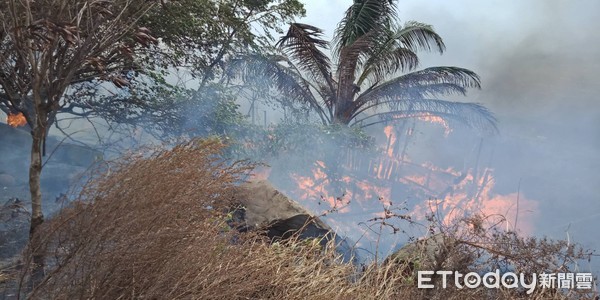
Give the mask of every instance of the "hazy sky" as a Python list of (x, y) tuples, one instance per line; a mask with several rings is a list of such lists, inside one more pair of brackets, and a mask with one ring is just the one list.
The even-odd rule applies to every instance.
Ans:
[[(433, 25), (435, 29), (444, 39), (447, 49), (444, 55), (422, 53), (421, 66), (448, 65), (469, 68), (482, 76), (483, 90), (472, 92), (464, 101), (483, 103), (497, 115), (501, 134), (487, 143), (494, 149), (493, 165), (496, 171), (498, 188), (508, 191), (516, 189), (518, 181), (522, 179), (522, 191), (540, 203), (538, 232), (564, 238), (566, 230), (579, 241), (597, 249), (600, 245), (600, 233), (595, 229), (600, 219), (600, 83), (600, 1), (564, 1), (552, 0), (518, 1), (435, 0), (425, 1), (398, 1), (401, 21), (413, 20)], [(331, 37), (337, 23), (352, 0), (306, 0), (307, 17), (300, 21), (323, 28), (327, 37)]]

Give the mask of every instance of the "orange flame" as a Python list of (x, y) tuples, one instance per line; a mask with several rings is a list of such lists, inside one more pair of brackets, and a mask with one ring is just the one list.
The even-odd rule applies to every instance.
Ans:
[[(398, 120), (406, 118), (415, 118), (419, 120), (428, 122), (438, 124), (444, 127), (445, 131), (444, 135), (447, 136), (452, 130), (449, 124), (443, 117), (437, 116), (431, 113), (425, 112), (420, 113), (408, 112), (409, 113), (400, 114), (391, 119), (394, 120)], [(387, 136), (390, 129), (386, 127), (385, 132)], [(412, 135), (412, 129), (409, 128), (408, 135)]]
[[(539, 203), (518, 193), (498, 194), (493, 192), (495, 182), (492, 169), (488, 168), (477, 171), (473, 169), (460, 171), (450, 168), (441, 168), (429, 162), (417, 163), (406, 157), (395, 154), (391, 147), (400, 139), (392, 126), (386, 126), (383, 131), (386, 138), (379, 156), (373, 157), (362, 157), (351, 151), (347, 152), (342, 164), (338, 168), (347, 174), (337, 180), (327, 177), (327, 167), (324, 161), (316, 161), (313, 166), (311, 176), (291, 175), (297, 186), (293, 194), (304, 204), (312, 203), (327, 204), (332, 208), (339, 208), (341, 203), (354, 203), (340, 208), (337, 212), (355, 214), (368, 211), (372, 212), (374, 207), (378, 207), (382, 204), (390, 206), (399, 199), (392, 199), (392, 187), (399, 185), (397, 190), (413, 199), (422, 199), (422, 202), (407, 208), (415, 220), (426, 220), (431, 213), (441, 217), (441, 222), (448, 225), (471, 216), (479, 215), (494, 220), (495, 224), (500, 224), (507, 230), (517, 230), (527, 234), (533, 232), (535, 212)], [(440, 123), (449, 129), (443, 119), (436, 116), (422, 114), (415, 117), (436, 123)], [(333, 186), (343, 187), (343, 195), (330, 195)]]
[(16, 114), (8, 114), (6, 121), (7, 121), (7, 124), (11, 126), (17, 128), (15, 127), (23, 126), (27, 124), (27, 121), (24, 115), (20, 112)]
[(446, 120), (439, 116), (436, 116), (432, 114), (428, 113), (424, 113), (417, 116), (418, 120), (426, 121), (431, 123), (435, 123), (439, 124), (443, 126), (445, 130), (445, 135), (447, 136), (452, 130)]
[(384, 132), (388, 140), (388, 145), (387, 154), (389, 157), (393, 157), (394, 153), (392, 148), (390, 146), (395, 144), (396, 140), (396, 135), (395, 135), (393, 126), (392, 126), (389, 125), (384, 128)]
[[(428, 214), (434, 213), (442, 218), (442, 224), (449, 225), (468, 216), (481, 215), (489, 218), (507, 230), (517, 230), (525, 234), (533, 233), (534, 216), (538, 206), (537, 202), (517, 193), (503, 195), (493, 193), (494, 181), (492, 169), (485, 169), (478, 177), (471, 169), (465, 173), (456, 171), (450, 168), (444, 169), (437, 167), (430, 163), (419, 165), (414, 164), (414, 168), (408, 173), (402, 173), (399, 182), (410, 186), (415, 195), (425, 201), (414, 206), (409, 213), (417, 220), (425, 220)], [(361, 213), (355, 210), (372, 210), (376, 203), (392, 206), (391, 187), (394, 183), (392, 179), (375, 177), (370, 180), (357, 178), (349, 176), (343, 176), (339, 181), (348, 188), (342, 197), (328, 194), (332, 183), (325, 173), (326, 167), (325, 162), (317, 161), (312, 171), (312, 176), (292, 175), (297, 185), (296, 189), (293, 193), (302, 201), (312, 202), (318, 200), (319, 204), (327, 204), (331, 208), (340, 208), (337, 213)], [(343, 205), (351, 199), (356, 205), (348, 206)], [(373, 216), (381, 216), (381, 212)]]
[(360, 204), (366, 204), (364, 200), (371, 199), (378, 199), (379, 202), (389, 205), (388, 199), (391, 193), (391, 189), (387, 187), (381, 187), (370, 183), (366, 180), (361, 180), (348, 176), (341, 177), (338, 182), (347, 188), (341, 195), (334, 195), (330, 194), (332, 189), (333, 183), (327, 176), (325, 172), (326, 166), (323, 161), (316, 161), (315, 166), (312, 171), (312, 176), (301, 176), (293, 173), (291, 177), (295, 180), (297, 187), (293, 193), (301, 200), (306, 201), (313, 201), (317, 200), (319, 204), (327, 204), (331, 209), (335, 209), (340, 213), (349, 213), (351, 209), (347, 206), (352, 200), (356, 200)]
[(443, 223), (450, 224), (459, 219), (471, 214), (479, 214), (488, 217), (498, 217), (507, 230), (518, 230), (526, 234), (532, 233), (534, 229), (532, 215), (536, 210), (538, 206), (537, 202), (517, 193), (512, 193), (507, 195), (495, 194), (492, 192), (495, 182), (491, 169), (486, 169), (481, 177), (476, 180), (471, 170), (465, 175), (461, 181), (451, 186), (450, 193), (446, 194), (442, 199), (430, 200), (416, 206), (413, 212), (417, 216), (423, 217), (427, 212), (432, 213), (440, 213), (444, 216)]

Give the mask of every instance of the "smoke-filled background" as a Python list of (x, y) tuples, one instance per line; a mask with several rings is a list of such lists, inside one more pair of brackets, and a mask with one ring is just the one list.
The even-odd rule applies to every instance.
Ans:
[[(474, 129), (457, 127), (448, 133), (438, 124), (419, 123), (405, 147), (411, 163), (427, 164), (441, 170), (452, 169), (456, 178), (471, 170), (493, 170), (494, 184), (483, 211), (507, 214), (507, 228), (516, 229), (525, 234), (544, 235), (560, 239), (567, 238), (588, 248), (600, 249), (600, 235), (595, 228), (600, 218), (600, 178), (596, 173), (600, 168), (600, 162), (596, 157), (600, 152), (600, 88), (597, 83), (600, 69), (600, 34), (597, 30), (600, 17), (600, 3), (595, 1), (441, 1), (411, 1), (399, 1), (400, 21), (413, 20), (431, 25), (444, 40), (447, 51), (442, 55), (419, 52), (422, 68), (433, 66), (457, 66), (475, 71), (482, 78), (482, 90), (470, 90), (468, 97), (456, 97), (447, 100), (481, 103), (491, 110), (498, 119), (499, 135), (482, 135)], [(268, 177), (276, 186), (315, 213), (319, 213), (328, 206), (317, 204), (321, 192), (312, 185), (299, 186), (305, 181), (315, 181), (338, 167), (312, 160), (308, 164), (301, 153), (290, 154), (284, 151), (279, 155), (259, 157), (276, 170)], [(376, 196), (384, 196), (395, 203), (405, 203), (414, 212), (415, 206), (425, 207), (427, 199), (395, 183), (379, 190), (377, 177), (362, 170), (357, 174), (363, 178), (373, 177), (360, 183), (372, 201), (354, 202), (349, 211), (331, 215), (326, 218), (339, 233), (357, 241), (366, 230), (357, 226), (382, 210)], [(306, 17), (298, 21), (324, 29), (326, 40), (331, 40), (337, 24), (352, 0), (334, 1), (306, 0)], [(270, 127), (287, 117), (283, 111), (258, 99), (252, 107), (246, 99), (238, 99), (241, 111), (254, 126)], [(306, 140), (298, 140), (298, 144), (308, 143), (308, 156), (321, 151), (325, 157), (334, 157), (345, 148), (318, 132)], [(211, 127), (204, 121), (218, 112), (206, 105), (195, 110), (190, 108), (185, 127)], [(69, 127), (83, 141), (94, 144), (96, 129), (83, 121)], [(56, 175), (74, 166), (51, 162), (44, 171), (46, 186), (56, 186)], [(384, 256), (407, 240), (404, 236), (386, 235), (379, 250)], [(124, 149), (136, 148), (146, 137), (142, 131), (135, 130), (129, 134), (114, 134), (126, 140)], [(377, 137), (376, 146), (384, 149), (391, 136), (384, 134), (383, 125), (367, 129), (367, 134)], [(77, 171), (101, 154), (76, 155), (80, 149), (71, 147), (65, 159), (74, 161), (73, 157), (85, 156), (76, 167)], [(7, 166), (0, 165), (2, 170), (21, 170), (21, 177), (25, 178), (27, 160), (17, 167), (7, 158)], [(24, 148), (19, 151), (7, 147), (4, 156), (27, 152), (27, 142), (17, 142)], [(360, 246), (373, 252), (374, 239), (370, 237), (362, 240)], [(296, 173), (303, 168), (313, 172), (312, 176)], [(245, 136), (249, 144), (260, 144), (251, 136)], [(111, 129), (98, 129), (105, 135), (112, 136)], [(298, 133), (306, 129), (290, 127)], [(418, 228), (413, 234), (419, 235), (423, 231)], [(330, 191), (327, 196), (341, 196)], [(289, 140), (299, 135), (289, 134)], [(208, 136), (214, 132), (200, 132)]]
[[(132, 245), (153, 245), (132, 256), (146, 258), (163, 246), (191, 234), (205, 249), (234, 242), (233, 248), (244, 244), (241, 233), (223, 234), (233, 228), (245, 232), (257, 229), (275, 241), (298, 229), (302, 239), (322, 236), (329, 240), (333, 228), (337, 252), (350, 271), (363, 270), (361, 277), (335, 271), (340, 280), (354, 287), (346, 288), (330, 278), (323, 281), (353, 293), (366, 284), (367, 295), (396, 295), (414, 270), (490, 270), (533, 272), (591, 272), (600, 277), (600, 255), (596, 254), (590, 265), (587, 253), (600, 250), (600, 236), (595, 225), (600, 219), (598, 163), (600, 112), (596, 75), (600, 69), (599, 27), (600, 2), (544, 0), (525, 1), (397, 1), (400, 23), (414, 21), (431, 25), (445, 43), (444, 54), (417, 51), (420, 63), (415, 69), (395, 60), (405, 52), (365, 51), (364, 46), (389, 46), (381, 29), (359, 34), (352, 44), (336, 49), (336, 25), (364, 27), (362, 18), (344, 18), (345, 10), (365, 2), (349, 0), (291, 0), (279, 9), (280, 1), (206, 1), (206, 6), (195, 0), (171, 7), (180, 11), (165, 17), (161, 9), (154, 11), (140, 33), (157, 43), (138, 53), (144, 72), (122, 72), (128, 86), (102, 75), (97, 81), (70, 84), (44, 147), (43, 169), (40, 178), (43, 208), (51, 254), (60, 253), (46, 263), (52, 275), (42, 281), (49, 290), (85, 286), (69, 282), (107, 277), (103, 270), (82, 276), (80, 265), (97, 265), (97, 259), (128, 256), (101, 253), (107, 237), (123, 250)], [(2, 97), (0, 117), (0, 288), (12, 284), (4, 265), (27, 271), (16, 260), (31, 239), (29, 206), (38, 207), (30, 192), (31, 115), (15, 113)], [(225, 253), (198, 258), (171, 277), (163, 265), (141, 268), (145, 262), (112, 263), (125, 277), (111, 276), (112, 282), (141, 282), (159, 293), (158, 285), (195, 287), (179, 277), (205, 281), (194, 266), (228, 265), (254, 272), (264, 266), (245, 255), (241, 265)], [(289, 285), (262, 275), (259, 284), (230, 279), (243, 273), (219, 269), (227, 292), (260, 295), (237, 288), (246, 285), (272, 296), (270, 287)], [(389, 74), (368, 83), (346, 77), (353, 68), (396, 72), (398, 63), (408, 72), (442, 66), (422, 78)], [(258, 255), (278, 280), (282, 269), (269, 256), (297, 262), (296, 256), (281, 255), (288, 244), (279, 242), (273, 247), (249, 251)], [(290, 272), (292, 288), (304, 291), (303, 277), (312, 285), (315, 266), (333, 271), (330, 256), (320, 255), (317, 265), (309, 263), (309, 272)], [(364, 56), (382, 54), (384, 66), (357, 63), (351, 55), (358, 48)], [(201, 210), (192, 223), (178, 212), (188, 204)], [(414, 35), (398, 42), (409, 48), (427, 48)], [(193, 138), (209, 139), (205, 144), (174, 147)], [(218, 177), (248, 163), (239, 177)], [(131, 165), (110, 162), (122, 156), (133, 159)], [(196, 239), (198, 230), (207, 230), (207, 242)], [(368, 22), (389, 20), (388, 10)], [(319, 109), (330, 109), (331, 119), (319, 115)], [(130, 228), (132, 223), (139, 225), (145, 236)], [(162, 232), (178, 222), (176, 233)], [(425, 42), (440, 45), (437, 38), (427, 37)], [(423, 297), (447, 297), (426, 292)], [(114, 216), (115, 206), (125, 217)], [(159, 210), (152, 202), (168, 205)], [(219, 239), (210, 239), (215, 228)], [(82, 245), (64, 250), (63, 245)], [(78, 222), (72, 214), (85, 216)], [(235, 253), (246, 253), (242, 246)]]
[[(495, 192), (507, 194), (519, 191), (522, 196), (537, 202), (537, 206), (527, 213), (521, 212), (520, 218), (533, 220), (533, 234), (546, 235), (556, 238), (568, 238), (594, 249), (600, 248), (600, 233), (596, 230), (600, 215), (600, 161), (597, 156), (600, 152), (600, 88), (597, 81), (600, 70), (600, 1), (441, 1), (404, 1), (399, 3), (401, 21), (414, 20), (432, 25), (444, 39), (447, 49), (444, 55), (421, 54), (421, 67), (444, 65), (465, 67), (478, 73), (482, 79), (483, 88), (479, 91), (472, 91), (467, 99), (460, 100), (482, 103), (492, 110), (498, 118), (500, 134), (493, 138), (484, 138), (483, 155), (495, 172), (496, 179)], [(424, 136), (412, 147), (411, 155), (425, 155), (437, 161), (462, 155), (466, 158), (473, 156), (473, 143), (466, 143), (468, 132), (462, 130), (452, 134), (444, 141)], [(352, 1), (306, 1), (307, 17), (302, 21), (323, 28), (327, 36), (331, 37), (344, 10)]]

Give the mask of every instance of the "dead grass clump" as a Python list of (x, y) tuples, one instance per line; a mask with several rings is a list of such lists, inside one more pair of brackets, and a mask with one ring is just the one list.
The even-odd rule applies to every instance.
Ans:
[(83, 190), (78, 200), (47, 223), (41, 233), (45, 241), (48, 265), (45, 279), (29, 293), (31, 298), (58, 299), (183, 299), (191, 299), (340, 298), (348, 298), (351, 290), (348, 278), (352, 271), (352, 266), (330, 263), (336, 259), (334, 251), (322, 251), (318, 243), (296, 241), (288, 245), (278, 244), (271, 245), (258, 235), (238, 233), (227, 229), (225, 211), (235, 205), (232, 196), (240, 175), (247, 171), (249, 166), (242, 164), (228, 165), (218, 158), (222, 145), (213, 141), (196, 141), (168, 150), (158, 151), (150, 155), (138, 155), (110, 165), (104, 175), (96, 176)]
[[(460, 289), (417, 289), (416, 270), (461, 270), (478, 271), (504, 264), (515, 267), (516, 271), (567, 271), (563, 267), (578, 254), (557, 244), (533, 242), (513, 235), (494, 235), (492, 229), (464, 231), (436, 230), (444, 234), (444, 245), (431, 252), (428, 247), (418, 247), (400, 260), (390, 259), (382, 264), (373, 264), (358, 273), (352, 264), (342, 263), (338, 253), (333, 249), (334, 239), (324, 247), (319, 239), (300, 240), (296, 238), (273, 243), (257, 232), (242, 233), (229, 229), (227, 213), (237, 207), (236, 195), (240, 176), (252, 167), (246, 164), (229, 164), (220, 159), (221, 144), (214, 141), (193, 141), (169, 150), (160, 150), (131, 157), (109, 165), (86, 185), (75, 202), (45, 224), (40, 233), (43, 239), (48, 262), (46, 275), (41, 283), (27, 293), (31, 299), (375, 299), (511, 299), (525, 297), (516, 290)], [(540, 293), (533, 295), (533, 299), (564, 298), (568, 295)]]
[[(392, 299), (400, 297), (407, 297), (425, 299), (598, 299), (596, 288), (580, 289), (574, 287), (558, 289), (559, 280), (555, 280), (555, 288), (542, 288), (540, 274), (577, 273), (593, 273), (582, 264), (591, 259), (594, 253), (568, 241), (522, 236), (513, 231), (507, 231), (502, 228), (502, 216), (494, 216), (472, 215), (447, 223), (432, 219), (431, 235), (427, 237), (405, 245), (398, 251), (387, 258), (382, 265), (371, 265), (361, 280), (360, 285), (377, 286), (376, 292), (382, 295), (381, 299)], [(465, 288), (463, 279), (458, 279), (464, 288), (456, 288), (454, 274), (447, 275), (447, 287), (443, 288), (442, 276), (431, 276), (432, 281), (425, 283), (435, 285), (432, 289), (417, 289), (418, 271), (443, 271), (458, 272), (463, 275), (472, 272), (482, 275), (497, 270), (501, 274), (508, 272), (524, 275), (526, 279), (531, 279), (535, 272), (538, 284), (532, 292), (528, 293), (526, 287), (500, 288), (488, 288), (482, 285), (475, 288)]]

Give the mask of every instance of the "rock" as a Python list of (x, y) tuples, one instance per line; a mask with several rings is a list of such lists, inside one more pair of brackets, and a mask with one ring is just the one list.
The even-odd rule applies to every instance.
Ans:
[(266, 227), (267, 235), (272, 239), (287, 239), (300, 230), (300, 235), (298, 236), (302, 239), (316, 238), (323, 237), (330, 234), (331, 230), (324, 224), (319, 224), (321, 223), (319, 219), (313, 219), (313, 217), (307, 214), (299, 214), (290, 218), (278, 220), (273, 222)]
[(300, 214), (307, 214), (307, 211), (298, 204), (277, 190), (266, 180), (248, 182), (240, 186), (237, 191), (236, 198), (245, 208), (245, 220), (248, 225), (254, 227), (259, 227), (264, 226), (278, 220), (287, 219)]
[[(336, 235), (334, 231), (325, 223), (317, 217), (312, 215), (297, 203), (277, 190), (266, 180), (248, 182), (240, 186), (236, 192), (235, 198), (244, 208), (240, 210), (238, 209), (236, 215), (236, 228), (245, 230), (252, 229), (263, 229), (269, 238), (274, 241), (286, 239), (298, 232), (301, 239), (318, 238), (323, 238), (320, 243), (324, 245), (333, 238), (335, 238), (336, 246), (336, 251), (340, 252), (343, 256), (343, 261), (349, 261), (356, 262), (356, 256), (352, 248), (346, 240)], [(238, 224), (241, 222), (246, 223), (241, 226)]]
[(447, 255), (456, 245), (455, 239), (440, 233), (406, 244), (397, 251), (384, 260), (384, 264), (394, 263), (400, 265), (405, 265), (412, 269), (413, 267), (417, 266), (421, 269), (426, 270), (432, 270), (442, 263), (446, 262)]

